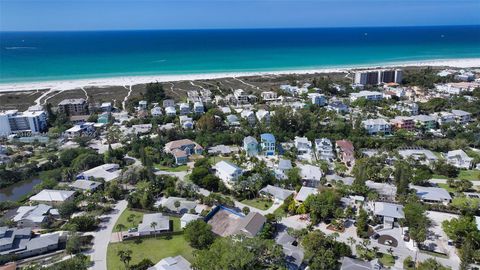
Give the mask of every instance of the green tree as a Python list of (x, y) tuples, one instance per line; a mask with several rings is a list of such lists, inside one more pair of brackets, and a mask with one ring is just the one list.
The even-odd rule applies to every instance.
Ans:
[(129, 264), (132, 258), (132, 250), (128, 250), (128, 249), (126, 250), (119, 250), (117, 253), (117, 255), (125, 266), (125, 269), (129, 270)]
[(336, 209), (340, 206), (340, 197), (335, 190), (331, 189), (326, 189), (318, 194), (309, 196), (305, 201), (304, 204), (306, 206), (307, 210), (310, 214), (311, 219), (313, 224), (317, 224), (323, 220), (333, 217)]
[(356, 228), (357, 236), (361, 238), (367, 238), (368, 236), (368, 227), (369, 229), (368, 222), (368, 215), (366, 211), (362, 208), (361, 208), (357, 217), (356, 222), (357, 223)]
[(431, 258), (419, 263), (416, 268), (418, 270), (450, 270), (450, 268), (448, 268), (440, 264), (439, 262), (432, 258)]
[(204, 249), (209, 247), (213, 242), (215, 238), (213, 233), (211, 230), (211, 226), (202, 220), (196, 220), (187, 224), (184, 229), (184, 235), (185, 239), (189, 242), (192, 247), (198, 249)]
[(412, 239), (418, 243), (426, 240), (428, 230), (430, 223), (429, 219), (426, 215), (426, 210), (424, 206), (419, 202), (415, 195), (409, 198), (409, 199), (404, 208), (405, 223), (409, 228), (409, 234)]

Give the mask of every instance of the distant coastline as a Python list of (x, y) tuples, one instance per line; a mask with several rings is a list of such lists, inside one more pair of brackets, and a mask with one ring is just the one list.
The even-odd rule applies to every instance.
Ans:
[(31, 91), (46, 89), (59, 90), (64, 91), (92, 87), (100, 87), (134, 85), (158, 81), (158, 82), (181, 81), (215, 79), (229, 77), (268, 76), (269, 75), (302, 74), (345, 72), (358, 69), (380, 68), (413, 67), (425, 67), (429, 66), (436, 67), (469, 68), (480, 68), (480, 58), (461, 58), (459, 59), (445, 59), (418, 61), (408, 61), (392, 63), (365, 65), (354, 65), (346, 67), (319, 68), (317, 69), (298, 69), (271, 71), (232, 72), (214, 73), (168, 75), (124, 76), (104, 78), (79, 79), (63, 80), (57, 80), (33, 82), (5, 83), (0, 83), (0, 92)]

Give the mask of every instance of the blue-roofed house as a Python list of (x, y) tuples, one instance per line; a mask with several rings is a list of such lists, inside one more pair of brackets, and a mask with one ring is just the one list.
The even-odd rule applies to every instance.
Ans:
[(243, 141), (243, 145), (244, 151), (245, 151), (247, 156), (254, 156), (258, 155), (258, 144), (257, 140), (253, 137), (251, 136), (247, 136), (249, 137), (245, 137)]
[(263, 133), (265, 134), (261, 134), (261, 144), (262, 154), (266, 156), (271, 156), (275, 154), (275, 147), (276, 141), (274, 135), (269, 133)]

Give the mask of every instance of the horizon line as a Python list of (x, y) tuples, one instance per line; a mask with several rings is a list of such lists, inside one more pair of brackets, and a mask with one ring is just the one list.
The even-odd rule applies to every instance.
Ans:
[(217, 31), (226, 30), (288, 30), (286, 29), (294, 30), (298, 30), (331, 29), (341, 29), (364, 28), (421, 28), (444, 27), (480, 27), (480, 24), (446, 24), (442, 25), (395, 25), (373, 26), (335, 26), (301, 27), (249, 27), (241, 28), (243, 27), (221, 28), (223, 27), (215, 28), (167, 28), (163, 29), (159, 28), (125, 29), (84, 29), (86, 30), (75, 29), (67, 30), (69, 29), (61, 30), (0, 30), (0, 33), (40, 33), (63, 32), (116, 32), (139, 31), (212, 31), (219, 30)]

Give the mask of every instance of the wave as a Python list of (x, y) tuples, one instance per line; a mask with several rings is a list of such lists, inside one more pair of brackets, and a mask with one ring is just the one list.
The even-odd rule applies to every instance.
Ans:
[(22, 46), (19, 46), (15, 47), (5, 47), (6, 50), (30, 50), (37, 49), (37, 47), (32, 47)]

